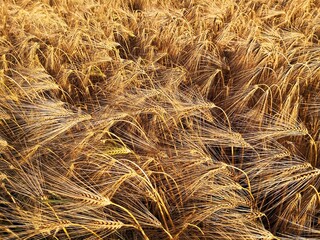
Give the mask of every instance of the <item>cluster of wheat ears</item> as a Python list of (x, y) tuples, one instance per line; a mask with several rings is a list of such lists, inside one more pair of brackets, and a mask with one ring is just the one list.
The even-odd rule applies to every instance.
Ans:
[(171, 1), (153, 0), (0, 0), (0, 239), (8, 240), (23, 239), (137, 239), (149, 240), (236, 239), (320, 239), (320, 26), (320, 1), (314, 0), (175, 0)]

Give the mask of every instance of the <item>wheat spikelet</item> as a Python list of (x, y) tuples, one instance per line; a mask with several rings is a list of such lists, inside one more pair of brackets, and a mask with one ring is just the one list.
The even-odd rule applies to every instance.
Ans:
[(313, 168), (312, 167), (310, 163), (305, 163), (301, 164), (298, 165), (294, 166), (293, 166), (285, 170), (288, 172), (289, 173), (299, 170), (304, 170), (309, 168)]
[(91, 223), (93, 228), (96, 229), (105, 229), (112, 230), (112, 231), (120, 229), (125, 226), (125, 224), (119, 221), (111, 221), (101, 220), (97, 220)]
[(307, 179), (313, 178), (319, 175), (320, 173), (320, 172), (317, 168), (316, 170), (311, 171), (297, 175), (292, 176), (293, 181), (301, 181)]
[(60, 223), (56, 223), (40, 224), (39, 226), (37, 225), (34, 226), (35, 230), (35, 233), (39, 234), (40, 233), (45, 233), (49, 235), (51, 235), (51, 233), (52, 231), (57, 232), (61, 229), (66, 228), (72, 226), (72, 223), (70, 221), (66, 220), (62, 220)]
[(82, 193), (80, 194), (84, 197), (80, 198), (80, 200), (85, 203), (88, 204), (95, 206), (99, 206), (103, 207), (107, 206), (111, 204), (111, 202), (108, 198), (95, 195), (88, 193)]

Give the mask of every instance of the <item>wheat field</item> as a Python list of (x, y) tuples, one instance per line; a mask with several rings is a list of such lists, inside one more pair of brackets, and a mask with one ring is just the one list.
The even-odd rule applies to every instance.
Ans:
[(67, 239), (154, 240), (189, 240), (320, 239), (320, 0), (314, 0), (49, 0), (0, 0), (0, 239), (7, 240)]

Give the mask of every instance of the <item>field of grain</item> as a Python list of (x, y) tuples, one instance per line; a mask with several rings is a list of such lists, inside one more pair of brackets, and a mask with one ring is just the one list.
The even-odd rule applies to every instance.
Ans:
[(191, 240), (320, 239), (320, 4), (318, 0), (41, 0), (0, 0), (0, 240), (74, 239), (147, 240)]

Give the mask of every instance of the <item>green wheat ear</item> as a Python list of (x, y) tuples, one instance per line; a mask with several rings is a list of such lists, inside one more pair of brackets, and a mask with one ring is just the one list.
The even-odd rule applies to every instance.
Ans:
[(114, 148), (108, 149), (104, 151), (103, 152), (103, 153), (111, 156), (116, 155), (127, 154), (132, 153), (132, 151), (126, 147), (123, 147), (119, 148)]

